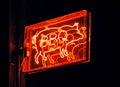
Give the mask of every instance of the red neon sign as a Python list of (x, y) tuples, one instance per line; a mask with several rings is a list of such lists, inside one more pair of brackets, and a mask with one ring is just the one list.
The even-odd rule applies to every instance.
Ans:
[(64, 65), (73, 63), (80, 62), (78, 63), (86, 62), (90, 61), (90, 25), (90, 21), (88, 23), (88, 19), (91, 20), (88, 18), (87, 13), (87, 12), (88, 11), (84, 10), (82, 11), (81, 11), (70, 14), (60, 17), (43, 22), (28, 26), (25, 27), (25, 40), (26, 54), (27, 54), (25, 58), (26, 59), (23, 66), (23, 72), (28, 72), (33, 71), (46, 69), (50, 68)]

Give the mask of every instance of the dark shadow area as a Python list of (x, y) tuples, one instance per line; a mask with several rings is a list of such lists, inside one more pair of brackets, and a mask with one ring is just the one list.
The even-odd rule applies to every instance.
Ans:
[[(23, 47), (24, 28), (25, 26), (33, 24), (47, 20), (57, 17), (62, 16), (67, 14), (85, 9), (91, 12), (91, 43), (91, 62), (89, 63), (66, 66), (56, 68), (45, 71), (32, 74), (24, 73), (25, 81), (23, 83), (21, 78), (21, 87), (25, 87), (22, 84), (23, 84), (27, 87), (49, 87), (47, 86), (54, 87), (65, 87), (63, 86), (70, 87), (80, 87), (80, 86), (84, 87), (93, 86), (97, 87), (98, 86), (102, 86), (100, 87), (111, 85), (115, 86), (118, 81), (117, 79), (119, 78), (118, 73), (118, 63), (116, 61), (118, 57), (114, 54), (119, 54), (117, 53), (115, 45), (119, 46), (118, 45), (117, 42), (113, 42), (118, 40), (119, 34), (117, 34), (118, 32), (118, 27), (114, 25), (119, 25), (119, 22), (116, 22), (117, 20), (119, 21), (119, 15), (118, 11), (119, 11), (117, 3), (112, 1), (106, 2), (99, 0), (100, 1), (80, 0), (79, 1), (73, 0), (55, 0), (26, 0), (18, 1), (13, 0), (13, 2), (11, 2), (10, 18), (9, 35), (9, 44), (12, 48), (9, 47), (10, 54), (9, 55), (10, 59), (9, 59), (11, 65), (11, 70), (9, 70), (11, 76), (9, 80), (11, 81), (10, 84), (14, 85), (10, 87), (18, 87), (17, 85), (19, 85), (18, 80), (19, 78), (17, 77), (18, 73), (17, 71), (19, 67), (18, 64), (19, 59), (18, 59), (21, 54), (19, 50), (20, 47)], [(115, 29), (116, 31), (112, 30)]]

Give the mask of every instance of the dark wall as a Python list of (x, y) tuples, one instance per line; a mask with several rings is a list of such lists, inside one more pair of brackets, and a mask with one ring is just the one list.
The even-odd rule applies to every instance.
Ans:
[[(17, 64), (19, 63), (15, 61), (18, 61), (19, 47), (23, 45), (24, 27), (24, 26), (29, 25), (43, 21), (60, 16), (85, 9), (91, 12), (92, 16), (92, 22), (91, 27), (92, 25), (91, 50), (91, 63), (73, 65), (69, 66), (62, 67), (41, 72), (32, 74), (25, 74), (25, 78), (26, 84), (25, 82), (26, 87), (38, 87), (42, 86), (49, 87), (47, 86), (54, 87), (58, 87), (58, 86), (62, 87), (67, 86), (78, 87), (82, 85), (82, 87), (89, 86), (93, 86), (97, 87), (98, 85), (102, 87), (104, 86), (113, 85), (113, 83), (119, 81), (115, 78), (117, 77), (116, 69), (116, 65), (113, 69), (113, 65), (119, 64), (114, 61), (116, 57), (115, 56), (117, 55), (114, 55), (115, 45), (114, 41), (119, 41), (116, 38), (118, 34), (116, 34), (117, 32), (114, 33), (114, 29), (118, 29), (118, 27), (113, 25), (119, 25), (117, 21), (116, 23), (116, 18), (118, 21), (119, 15), (119, 13), (116, 13), (119, 11), (118, 7), (117, 2), (109, 1), (109, 2), (94, 0), (95, 1), (85, 0), (34, 0), (19, 0), (17, 1), (13, 0), (11, 5), (12, 10), (10, 10), (10, 26), (10, 43), (14, 43), (13, 44), (11, 49), (10, 47), (10, 52), (12, 52), (11, 50), (15, 50), (13, 54), (18, 54), (14, 57), (12, 57), (12, 62), (16, 62), (14, 63)], [(111, 38), (115, 37), (111, 42)], [(17, 77), (15, 81), (19, 80), (18, 79)], [(11, 76), (12, 80), (14, 79)]]
[(26, 5), (25, 16), (26, 14), (25, 19), (26, 17), (25, 21), (26, 25), (28, 25), (42, 21), (50, 19), (56, 17), (64, 15), (70, 13), (84, 9), (86, 9), (90, 11), (93, 11), (97, 8), (93, 8), (96, 6), (96, 2), (95, 1), (93, 2), (85, 0), (78, 1), (68, 0), (70, 1), (66, 0), (65, 1), (63, 0), (56, 0), (58, 1), (52, 0), (33, 0), (35, 1), (31, 0), (26, 0)]

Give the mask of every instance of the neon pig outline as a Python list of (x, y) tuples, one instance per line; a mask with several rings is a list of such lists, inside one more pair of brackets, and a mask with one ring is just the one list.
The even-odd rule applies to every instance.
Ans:
[[(52, 27), (48, 28), (48, 27), (34, 35), (32, 38), (32, 44), (36, 46), (35, 47), (36, 53), (34, 57), (36, 64), (39, 64), (39, 60), (38, 59), (40, 55), (42, 58), (42, 60), (47, 61), (47, 56), (46, 58), (45, 54), (50, 52), (53, 51), (57, 50), (58, 48), (60, 51), (60, 57), (63, 58), (65, 57), (63, 56), (68, 56), (67, 46), (72, 43), (76, 41), (80, 41), (78, 40), (83, 39), (84, 35), (81, 33), (80, 32), (78, 28), (79, 23), (74, 23), (73, 27), (72, 25), (64, 25), (60, 27)], [(48, 45), (52, 45), (55, 46), (55, 43), (52, 44), (51, 42), (53, 39), (54, 42), (61, 41), (60, 37), (61, 33), (65, 33), (65, 38), (62, 38), (62, 42), (64, 42), (63, 47), (65, 48), (62, 48), (58, 46), (54, 49), (51, 49), (50, 51), (50, 49), (47, 51), (42, 52), (42, 49), (39, 51), (37, 47), (37, 39), (41, 34), (41, 39), (39, 41), (39, 46), (41, 47), (45, 47)], [(69, 41), (71, 42), (66, 43), (67, 41), (68, 33), (66, 32), (70, 29), (66, 30), (61, 29), (64, 28), (67, 27), (71, 28), (76, 27), (75, 30), (77, 30), (77, 32), (80, 36), (81, 34), (81, 38), (76, 39), (74, 40)], [(57, 34), (53, 33), (49, 35), (49, 37), (41, 33), (46, 31), (50, 30), (48, 31), (53, 30), (58, 30), (55, 32), (59, 32), (58, 35), (57, 37)], [(48, 44), (43, 46), (43, 42), (44, 43)], [(49, 39), (51, 40), (48, 40)]]

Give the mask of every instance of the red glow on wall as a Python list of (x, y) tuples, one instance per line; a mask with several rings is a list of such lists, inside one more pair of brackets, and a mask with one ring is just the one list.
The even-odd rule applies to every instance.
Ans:
[(56, 18), (46, 21), (25, 27), (25, 38), (24, 42), (26, 49), (26, 57), (25, 55), (26, 60), (23, 65), (23, 72), (27, 72), (46, 69), (59, 66), (75, 63), (79, 63), (86, 62), (90, 61), (90, 25), (89, 27), (90, 21), (88, 23), (88, 19), (90, 20), (87, 15), (87, 11), (86, 10), (82, 10), (82, 11), (77, 12), (60, 17)]

